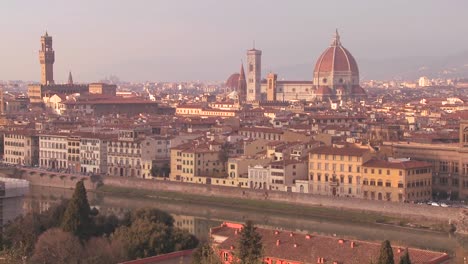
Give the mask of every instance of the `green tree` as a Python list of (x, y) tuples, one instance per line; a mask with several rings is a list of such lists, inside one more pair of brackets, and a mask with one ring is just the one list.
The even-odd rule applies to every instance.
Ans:
[(90, 232), (91, 225), (90, 210), (89, 204), (87, 199), (86, 190), (83, 181), (78, 181), (74, 193), (71, 199), (68, 204), (67, 208), (64, 214), (62, 224), (61, 226), (64, 231), (69, 232), (73, 234), (81, 239), (86, 239)]
[(167, 226), (172, 227), (174, 222), (174, 218), (168, 213), (164, 211), (154, 208), (142, 208), (132, 212), (131, 217), (131, 222), (133, 222), (139, 219), (144, 219), (157, 223), (162, 223)]
[(390, 241), (386, 240), (382, 242), (382, 244), (380, 250), (379, 258), (378, 259), (377, 264), (394, 264), (394, 258), (393, 251), (391, 246)]
[(192, 264), (221, 264), (221, 261), (214, 251), (210, 243), (201, 243), (194, 252), (192, 256)]
[(171, 235), (173, 251), (178, 251), (188, 249), (196, 248), (199, 242), (197, 238), (191, 234), (186, 230), (184, 230), (177, 228), (172, 228), (171, 231)]
[(263, 246), (261, 240), (262, 239), (261, 235), (257, 232), (257, 228), (253, 225), (252, 221), (248, 220), (243, 226), (240, 232), (240, 236), (237, 249), (235, 253), (235, 256), (240, 264), (254, 264), (262, 262), (263, 254)]
[(400, 259), (399, 264), (411, 264), (410, 255), (409, 257), (408, 247), (405, 251), (404, 255), (400, 257)]
[(121, 226), (112, 234), (111, 238), (113, 242), (119, 242), (123, 244), (124, 250), (129, 259), (141, 258), (172, 252), (174, 251), (195, 248), (199, 241), (193, 236), (184, 231), (169, 226), (162, 222), (152, 221), (145, 217), (141, 217), (132, 222), (130, 226)]
[(130, 259), (143, 258), (155, 255), (172, 252), (172, 250), (170, 231), (169, 227), (161, 223), (152, 222), (146, 219), (137, 219), (128, 227), (124, 226), (120, 227), (113, 233), (112, 238), (113, 241), (120, 241), (124, 246), (124, 251)]

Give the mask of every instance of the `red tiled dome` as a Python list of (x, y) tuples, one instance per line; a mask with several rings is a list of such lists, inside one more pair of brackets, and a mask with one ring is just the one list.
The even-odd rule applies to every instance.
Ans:
[(233, 89), (237, 89), (238, 87), (239, 80), (240, 74), (238, 73), (234, 73), (227, 79), (226, 83), (226, 87)]
[(352, 72), (354, 76), (354, 74), (358, 75), (359, 72), (357, 64), (354, 58), (349, 51), (342, 46), (338, 34), (337, 34), (330, 47), (325, 50), (321, 55), (317, 61), (315, 66), (314, 73), (338, 71), (343, 72)]
[(354, 85), (352, 88), (352, 92), (350, 92), (354, 95), (366, 95), (366, 91), (361, 87), (358, 85)]
[(315, 93), (318, 95), (332, 95), (332, 90), (327, 86), (319, 86), (316, 91)]

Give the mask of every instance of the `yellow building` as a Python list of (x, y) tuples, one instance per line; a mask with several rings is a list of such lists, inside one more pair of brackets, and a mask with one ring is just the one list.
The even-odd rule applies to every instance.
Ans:
[(171, 166), (170, 180), (188, 182), (208, 184), (212, 184), (212, 178), (226, 178), (226, 171), (223, 163), (219, 160), (220, 150), (218, 144), (213, 145), (208, 142), (203, 142), (196, 140), (189, 143), (180, 145), (171, 149)]
[(390, 161), (380, 160), (371, 160), (363, 164), (362, 195), (364, 199), (381, 200), (400, 202), (407, 201), (422, 201), (431, 199), (432, 195), (432, 164), (427, 162), (408, 160), (394, 160)]
[(308, 189), (310, 193), (325, 195), (337, 196), (362, 197), (361, 187), (362, 181), (362, 166), (372, 155), (370, 150), (356, 147), (344, 147), (340, 148), (336, 147), (326, 146), (313, 149), (309, 155), (309, 184)]

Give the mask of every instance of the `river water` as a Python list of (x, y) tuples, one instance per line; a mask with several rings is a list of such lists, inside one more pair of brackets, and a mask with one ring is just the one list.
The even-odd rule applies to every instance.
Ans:
[[(174, 216), (176, 226), (186, 229), (202, 240), (208, 239), (209, 228), (220, 225), (223, 221), (244, 222), (252, 219), (257, 226), (282, 229), (313, 234), (331, 235), (343, 238), (374, 241), (391, 240), (392, 244), (447, 252), (455, 258), (453, 263), (463, 263), (463, 257), (468, 257), (468, 237), (450, 234), (378, 224), (364, 224), (320, 218), (303, 217), (295, 215), (280, 215), (259, 210), (242, 210), (207, 204), (200, 204), (188, 203), (183, 201), (150, 199), (126, 197), (109, 194), (88, 192), (89, 205), (96, 206), (102, 213), (113, 213), (119, 216), (129, 210), (144, 207), (154, 207), (169, 212)], [(25, 211), (35, 210), (40, 212), (46, 210), (64, 198), (70, 198), (73, 190), (32, 186), (28, 194), (24, 199), (23, 207)]]

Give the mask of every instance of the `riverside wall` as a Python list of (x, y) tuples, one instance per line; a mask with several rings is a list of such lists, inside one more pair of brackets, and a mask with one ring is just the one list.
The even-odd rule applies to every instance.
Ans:
[(229, 187), (188, 183), (183, 183), (158, 180), (146, 180), (130, 178), (114, 177), (105, 177), (101, 180), (104, 185), (128, 188), (132, 188), (156, 191), (167, 191), (218, 197), (238, 199), (246, 199), (267, 200), (313, 206), (318, 206), (376, 212), (398, 216), (407, 217), (414, 217), (425, 218), (440, 221), (447, 223), (455, 223), (461, 215), (463, 209), (457, 208), (445, 208), (413, 204), (406, 204), (382, 201), (372, 201), (355, 198), (333, 197), (298, 193), (258, 190), (235, 187)]
[(237, 187), (228, 187), (212, 185), (199, 184), (175, 182), (160, 180), (147, 180), (134, 178), (106, 176), (99, 179), (86, 176), (75, 175), (21, 168), (10, 168), (6, 169), (0, 169), (0, 176), (14, 177), (28, 180), (33, 185), (60, 188), (73, 189), (78, 181), (83, 180), (86, 188), (91, 190), (95, 189), (101, 185), (105, 185), (126, 188), (131, 188), (154, 191), (165, 191), (199, 195), (237, 199), (269, 200), (273, 201), (289, 203), (292, 205), (297, 204), (312, 206), (318, 206), (374, 212), (406, 218), (437, 221), (448, 224), (454, 224), (459, 232), (468, 234), (468, 210), (459, 208), (444, 208), (424, 205), (410, 204), (406, 204), (382, 201), (374, 201), (355, 198), (333, 197), (299, 193), (283, 192), (264, 190), (256, 190)]

